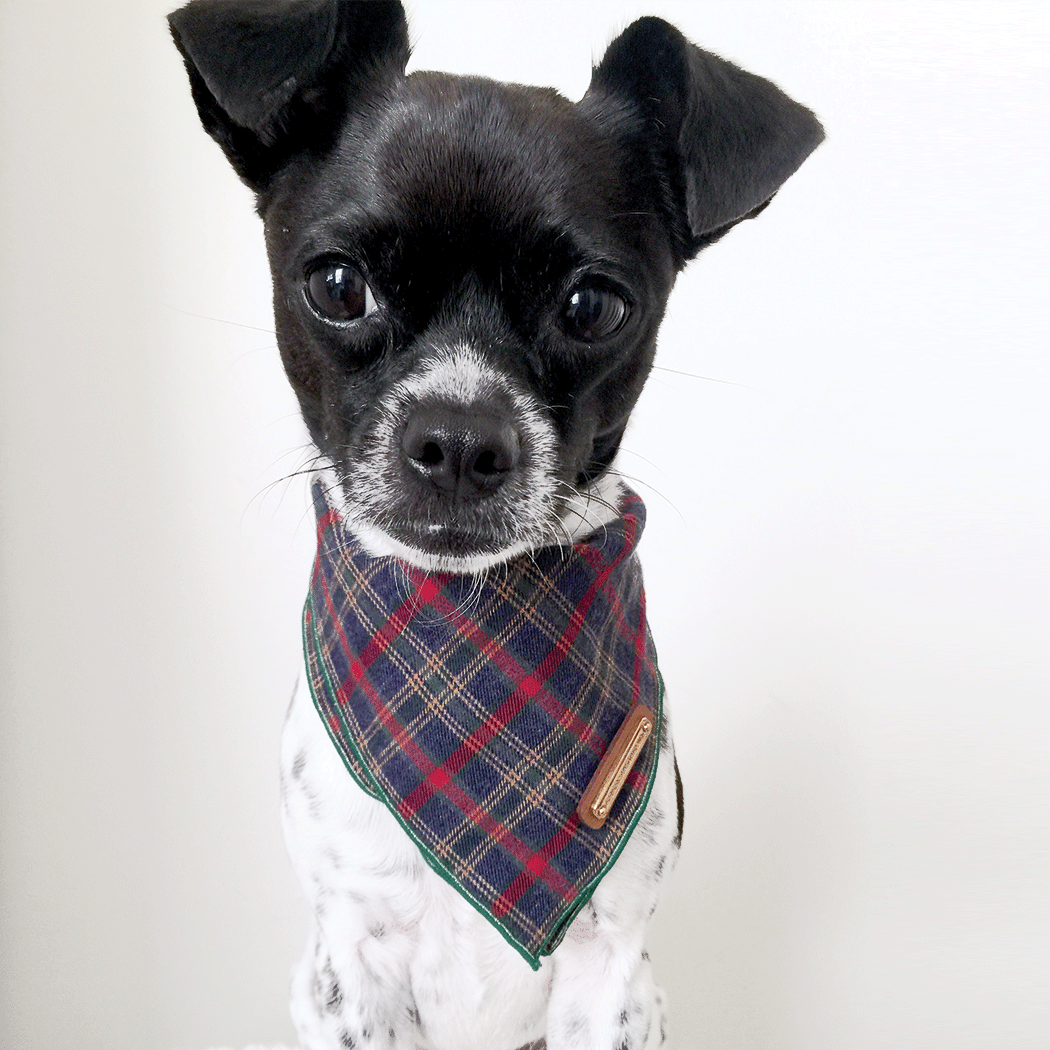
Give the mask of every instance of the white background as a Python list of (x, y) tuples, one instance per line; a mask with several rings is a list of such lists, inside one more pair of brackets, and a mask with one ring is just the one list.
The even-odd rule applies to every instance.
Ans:
[[(775, 81), (820, 114), (829, 137), (762, 216), (708, 251), (680, 278), (661, 337), (658, 363), (620, 462), (646, 496), (650, 514), (642, 555), (688, 800), (684, 854), (651, 936), (654, 964), (671, 997), (674, 1046), (710, 1050), (1021, 1050), (1050, 1047), (1050, 607), (1050, 464), (1047, 228), (1050, 19), (1047, 4), (891, 2), (413, 2), (414, 65), (553, 85), (578, 98), (607, 41), (638, 13), (662, 13), (695, 41)], [(294, 676), (311, 536), (303, 480), (280, 481), (300, 464), (304, 437), (270, 334), (269, 280), (250, 196), (200, 129), (157, 0), (4, 0), (0, 10), (0, 298), (0, 534), (3, 589), (0, 660), (0, 1045), (11, 1050), (163, 1050), (293, 1039), (285, 1008), (287, 974), (305, 939), (307, 917), (279, 840), (277, 737)]]

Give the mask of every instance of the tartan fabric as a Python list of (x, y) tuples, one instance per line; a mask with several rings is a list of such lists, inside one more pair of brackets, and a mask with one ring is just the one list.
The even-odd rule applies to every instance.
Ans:
[[(304, 646), (314, 703), (350, 774), (366, 792), (382, 800), (420, 848), (428, 863), (478, 909), (535, 969), (553, 949), (620, 852), (645, 807), (656, 770), (662, 714), (662, 684), (646, 622), (641, 570), (634, 551), (645, 522), (641, 498), (626, 492), (618, 520), (572, 548), (551, 547), (514, 560), (481, 576), (427, 573), (391, 557), (371, 557), (345, 528), (315, 480), (318, 550), (303, 618)], [(643, 702), (656, 714), (656, 724), (603, 828), (590, 829), (575, 814), (578, 802), (628, 709)]]

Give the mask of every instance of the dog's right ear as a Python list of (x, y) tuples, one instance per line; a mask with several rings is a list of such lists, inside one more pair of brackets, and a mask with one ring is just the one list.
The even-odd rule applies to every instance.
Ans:
[(168, 16), (173, 39), (185, 61), (196, 106), (205, 129), (218, 142), (238, 174), (256, 193), (264, 190), (290, 157), (307, 150), (323, 152), (331, 143), (353, 98), (384, 75), (402, 75), (410, 53), (404, 11), (399, 0), (195, 0)]

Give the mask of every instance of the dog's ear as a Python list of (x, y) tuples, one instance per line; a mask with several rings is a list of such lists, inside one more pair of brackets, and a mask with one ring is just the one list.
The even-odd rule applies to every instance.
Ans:
[(611, 45), (594, 71), (585, 101), (600, 107), (608, 100), (628, 103), (643, 120), (648, 149), (660, 171), (672, 230), (684, 260), (724, 234), (733, 224), (757, 214), (823, 139), (824, 131), (813, 113), (784, 94), (775, 85), (689, 43), (677, 29), (658, 18), (646, 17), (634, 22)]
[(396, 0), (195, 0), (169, 16), (171, 32), (189, 73), (193, 97), (205, 129), (218, 141), (236, 171), (253, 190), (262, 191), (291, 156), (307, 150), (323, 151), (331, 143), (354, 96), (384, 75), (402, 74), (409, 55), (406, 20), (401, 3)]

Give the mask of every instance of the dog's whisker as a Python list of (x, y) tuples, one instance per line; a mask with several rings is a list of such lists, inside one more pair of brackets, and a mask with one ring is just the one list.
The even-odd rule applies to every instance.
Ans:
[(269, 352), (278, 349), (277, 343), (269, 343), (261, 346), (258, 346), (245, 350), (236, 356), (235, 360), (239, 363), (249, 357), (264, 352)]
[(621, 445), (620, 453), (628, 455), (640, 460), (664, 476), (668, 477), (667, 473), (657, 463), (635, 451)]
[(278, 512), (294, 478), (313, 475), (316, 470), (316, 462), (303, 468), (288, 472), (263, 486), (250, 499), (242, 512), (242, 525), (246, 515), (257, 502), (261, 503), (265, 498), (279, 486), (283, 486), (278, 504)]
[(675, 512), (684, 525), (688, 525), (688, 521), (678, 506), (671, 499), (649, 482), (637, 477), (621, 472), (617, 471), (616, 474), (631, 485), (644, 488), (656, 495), (670, 508)]
[(178, 307), (170, 307), (174, 312), (186, 316), (211, 322), (258, 332), (272, 336), (276, 335), (275, 331), (270, 328), (261, 327), (225, 318), (210, 316), (191, 311)]
[(687, 372), (665, 366), (653, 364), (651, 368), (655, 371), (668, 372), (677, 375), (697, 380), (725, 385), (730, 385), (746, 389), (755, 389), (749, 385), (717, 378)]

